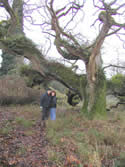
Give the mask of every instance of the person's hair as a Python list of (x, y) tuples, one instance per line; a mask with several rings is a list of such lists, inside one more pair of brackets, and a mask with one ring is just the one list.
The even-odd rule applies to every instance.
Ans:
[(48, 91), (52, 91), (49, 87), (47, 90)]
[(52, 93), (50, 94), (55, 93), (55, 97), (56, 95), (56, 91), (52, 90), (51, 92)]

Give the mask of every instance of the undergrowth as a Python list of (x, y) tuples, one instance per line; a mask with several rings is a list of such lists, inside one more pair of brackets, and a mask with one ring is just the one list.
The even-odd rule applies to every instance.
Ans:
[(70, 166), (72, 163), (79, 167), (80, 165), (84, 166), (86, 165), (94, 167), (108, 167), (106, 166), (115, 167), (122, 167), (123, 164), (125, 164), (125, 147), (124, 143), (125, 139), (125, 135), (124, 131), (125, 127), (125, 113), (123, 112), (109, 113), (108, 117), (104, 119), (100, 119), (96, 118), (93, 120), (89, 120), (80, 113), (71, 111), (66, 113), (60, 112), (57, 115), (57, 120), (52, 122), (49, 119), (47, 127), (47, 137), (50, 143), (48, 147), (48, 154), (49, 158), (55, 162), (55, 165), (62, 167), (68, 164)]
[[(46, 144), (47, 148), (47, 152), (48, 160), (52, 162), (57, 167), (83, 167), (87, 166), (92, 167), (125, 167), (125, 143), (124, 145), (125, 137), (125, 132), (124, 134), (125, 126), (125, 112), (112, 112), (108, 113), (108, 117), (100, 118), (96, 117), (92, 120), (87, 119), (82, 113), (78, 112), (78, 108), (74, 109), (70, 108), (67, 109), (62, 107), (57, 108), (57, 117), (56, 121), (51, 121), (50, 118), (47, 122), (47, 125), (45, 130), (48, 143)], [(1, 124), (0, 135), (6, 138), (8, 136), (12, 135), (14, 129), (16, 129), (18, 135), (18, 130), (21, 130), (21, 134), (25, 136), (34, 136), (38, 128), (34, 130), (34, 125), (38, 124), (41, 120), (41, 112), (39, 106), (35, 105), (27, 105), (25, 106), (19, 106), (1, 107), (0, 113), (5, 112), (7, 117), (3, 122), (1, 119)], [(27, 146), (22, 146), (17, 150), (17, 154), (21, 156), (21, 155), (26, 154), (27, 150)]]

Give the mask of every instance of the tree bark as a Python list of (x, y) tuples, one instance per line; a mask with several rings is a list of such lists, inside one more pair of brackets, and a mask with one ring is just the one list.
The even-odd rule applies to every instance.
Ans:
[(12, 35), (14, 36), (19, 35), (17, 36), (22, 35), (24, 34), (23, 29), (23, 0), (15, 0), (13, 1), (12, 10), (14, 14), (11, 18), (10, 23), (11, 26), (9, 27), (8, 32), (8, 36), (12, 36)]
[[(105, 110), (106, 112), (106, 83), (105, 76), (101, 68), (96, 72), (96, 78), (95, 82), (92, 82), (92, 80), (87, 79), (87, 82), (85, 87), (84, 88), (84, 98), (83, 98), (84, 100), (83, 105), (81, 111), (91, 117), (95, 116), (96, 115), (100, 115), (104, 116), (106, 114)], [(88, 79), (88, 76), (87, 77)]]
[(105, 78), (102, 69), (101, 62), (101, 58), (100, 51), (103, 43), (105, 39), (107, 34), (109, 31), (111, 27), (111, 25), (109, 21), (105, 15), (101, 15), (101, 18), (103, 22), (103, 25), (99, 35), (93, 48), (90, 55), (88, 63), (86, 64), (87, 80), (86, 97), (83, 107), (85, 107), (86, 108), (82, 109), (90, 115), (95, 115), (95, 112), (101, 115), (106, 111), (106, 97), (105, 93), (106, 91)]

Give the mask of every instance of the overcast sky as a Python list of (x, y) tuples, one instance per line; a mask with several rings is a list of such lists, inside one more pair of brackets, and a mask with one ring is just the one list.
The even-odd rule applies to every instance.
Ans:
[[(86, 37), (89, 41), (93, 41), (97, 36), (99, 31), (99, 22), (96, 23), (95, 26), (91, 26), (97, 18), (98, 13), (97, 11), (96, 13), (97, 9), (93, 8), (92, 0), (87, 0), (83, 9), (84, 12), (82, 12), (75, 18), (74, 22), (78, 24), (78, 25), (75, 31), (78, 32), (79, 32)], [(102, 57), (104, 64), (104, 65), (111, 64), (117, 64), (117, 62), (118, 58), (120, 62), (125, 62), (125, 49), (123, 49), (122, 43), (114, 34), (113, 36), (106, 38), (106, 39), (103, 46), (102, 53)], [(29, 27), (28, 22), (26, 26), (25, 28), (25, 32), (27, 36), (27, 37), (31, 38), (34, 42), (42, 46), (43, 49), (46, 46), (47, 42), (45, 38), (44, 39), (44, 34), (42, 34), (41, 28), (37, 26)], [(56, 50), (54, 44), (48, 54), (49, 57), (56, 59), (61, 57)], [(81, 61), (78, 63), (81, 69), (85, 68), (84, 67), (84, 63), (82, 63)], [(60, 2), (58, 4), (59, 5), (65, 1), (60, 0), (56, 0), (56, 2)], [(41, 23), (40, 18), (36, 20), (39, 21), (37, 22)], [(122, 21), (123, 20), (119, 20), (117, 17), (118, 21)], [(120, 2), (123, 2), (123, 0), (120, 0)], [(26, 27), (27, 27), (31, 30), (28, 30)], [(111, 0), (107, 0), (109, 1)]]

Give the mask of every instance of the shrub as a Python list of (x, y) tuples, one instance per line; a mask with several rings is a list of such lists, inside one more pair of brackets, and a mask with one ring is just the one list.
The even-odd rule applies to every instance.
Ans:
[(122, 74), (118, 74), (114, 76), (111, 78), (111, 80), (112, 84), (116, 87), (123, 87), (125, 82), (125, 76)]
[(39, 103), (39, 100), (40, 94), (39, 90), (35, 90), (31, 88), (26, 87), (25, 82), (23, 79), (17, 76), (5, 76), (5, 77), (0, 79), (0, 105), (6, 105), (15, 104), (19, 104), (23, 105), (24, 104), (28, 104), (34, 102)]
[(110, 90), (119, 94), (125, 94), (125, 75), (121, 74), (116, 74), (118, 75), (114, 75), (111, 79), (107, 81), (107, 86)]

